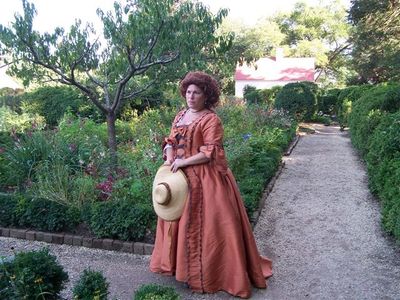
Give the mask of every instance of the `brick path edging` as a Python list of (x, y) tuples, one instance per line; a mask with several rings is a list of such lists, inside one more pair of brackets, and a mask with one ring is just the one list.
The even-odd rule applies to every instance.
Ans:
[(151, 255), (155, 245), (138, 242), (130, 242), (111, 239), (101, 239), (85, 237), (76, 235), (55, 233), (45, 232), (26, 229), (20, 229), (0, 227), (0, 236), (36, 241), (40, 241), (48, 243), (81, 246), (88, 248), (94, 248), (98, 249), (116, 251), (129, 253), (143, 255)]

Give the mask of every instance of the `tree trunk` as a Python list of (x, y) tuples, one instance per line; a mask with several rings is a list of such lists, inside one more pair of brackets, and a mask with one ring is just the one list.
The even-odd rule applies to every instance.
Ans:
[(117, 160), (117, 150), (116, 131), (115, 126), (116, 120), (116, 116), (115, 112), (109, 112), (107, 115), (107, 122), (108, 140), (110, 155), (111, 163), (111, 167), (114, 172), (116, 170), (118, 161)]

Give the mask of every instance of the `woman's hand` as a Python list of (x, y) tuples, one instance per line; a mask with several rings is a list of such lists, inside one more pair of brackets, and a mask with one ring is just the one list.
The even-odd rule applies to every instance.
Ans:
[(175, 159), (173, 163), (171, 165), (171, 171), (175, 173), (179, 168), (187, 166), (186, 165), (186, 160), (184, 159)]

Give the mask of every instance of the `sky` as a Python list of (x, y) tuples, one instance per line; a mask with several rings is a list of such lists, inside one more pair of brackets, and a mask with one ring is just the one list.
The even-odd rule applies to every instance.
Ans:
[[(115, 0), (28, 0), (34, 3), (37, 11), (37, 15), (34, 20), (34, 29), (43, 32), (51, 32), (57, 26), (69, 28), (69, 26), (73, 24), (75, 19), (81, 19), (83, 24), (87, 22), (92, 22), (96, 28), (100, 29), (100, 22), (95, 10), (99, 7), (106, 11), (111, 10)], [(247, 25), (254, 25), (259, 18), (270, 16), (281, 11), (290, 11), (298, 0), (280, 0), (276, 1), (266, 0), (246, 0), (242, 1), (236, 0), (202, 0), (203, 3), (209, 6), (210, 10), (215, 13), (220, 8), (229, 8), (228, 18), (240, 20)], [(8, 26), (14, 18), (15, 11), (22, 14), (22, 0), (0, 0), (0, 24)], [(0, 68), (0, 87), (9, 86), (15, 88), (15, 83), (4, 75), (4, 68)], [(302, 0), (309, 5), (318, 5), (321, 0)], [(341, 0), (345, 7), (349, 7), (351, 0)]]

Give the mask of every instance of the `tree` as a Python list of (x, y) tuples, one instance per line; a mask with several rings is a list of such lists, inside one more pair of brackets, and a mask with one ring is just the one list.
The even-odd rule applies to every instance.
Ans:
[(343, 81), (350, 71), (348, 67), (350, 58), (349, 54), (351, 47), (349, 39), (350, 26), (347, 22), (345, 9), (338, 0), (335, 0), (324, 6), (308, 6), (304, 3), (300, 2), (296, 3), (294, 10), (290, 13), (278, 14), (274, 19), (279, 25), (282, 32), (286, 37), (283, 43), (288, 46), (287, 50), (291, 56), (298, 57), (309, 56), (316, 57), (317, 81), (325, 81), (325, 83)]
[(400, 2), (395, 0), (352, 0), (349, 16), (350, 21), (355, 27), (354, 33), (352, 37), (354, 45), (353, 54), (355, 68), (359, 74), (361, 82), (369, 82), (376, 83), (391, 80), (399, 80), (400, 74)]
[(232, 46), (229, 52), (230, 57), (237, 63), (241, 65), (245, 63), (252, 63), (261, 57), (271, 55), (274, 49), (279, 46), (283, 42), (285, 35), (281, 32), (277, 23), (269, 19), (265, 19), (258, 22), (256, 26), (247, 26), (241, 22), (229, 22), (225, 21), (221, 28), (222, 32), (235, 34)]
[(33, 81), (42, 82), (57, 82), (76, 87), (106, 116), (111, 160), (115, 168), (117, 161), (117, 146), (115, 128), (117, 113), (125, 101), (139, 95), (164, 74), (169, 72), (167, 65), (176, 62), (188, 69), (196, 66), (196, 57), (203, 57), (206, 52), (211, 59), (224, 50), (229, 44), (229, 37), (214, 35), (215, 31), (227, 14), (227, 10), (220, 10), (215, 16), (200, 2), (168, 0), (127, 0), (124, 5), (114, 2), (114, 12), (104, 12), (99, 8), (97, 12), (103, 23), (103, 35), (94, 39), (96, 33), (90, 24), (83, 26), (79, 19), (70, 28), (68, 32), (61, 28), (56, 28), (53, 33), (39, 33), (33, 29), (33, 22), (36, 11), (34, 5), (26, 0), (22, 0), (24, 16), (17, 15), (10, 28), (0, 25), (0, 50), (4, 63), (10, 65), (10, 74), (22, 78), (25, 86)]

